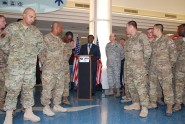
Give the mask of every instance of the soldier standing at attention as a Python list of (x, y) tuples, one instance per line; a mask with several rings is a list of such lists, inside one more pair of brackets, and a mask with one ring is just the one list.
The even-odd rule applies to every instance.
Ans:
[(64, 37), (63, 41), (65, 45), (63, 51), (64, 55), (63, 56), (64, 59), (63, 60), (64, 65), (63, 63), (64, 78), (63, 76), (64, 80), (64, 89), (62, 101), (64, 104), (70, 105), (70, 103), (68, 99), (69, 95), (69, 89), (70, 77), (69, 64), (68, 62), (71, 56), (72, 44), (73, 41), (74, 43), (73, 38), (73, 33), (69, 31), (68, 33), (67, 31)]
[(107, 65), (107, 72), (109, 88), (109, 92), (108, 95), (112, 95), (114, 94), (113, 92), (113, 88), (116, 88), (116, 97), (120, 96), (120, 74), (121, 60), (123, 60), (124, 56), (124, 51), (122, 45), (116, 41), (116, 35), (114, 34), (110, 34), (110, 41), (106, 46)]
[[(44, 36), (44, 43), (46, 47), (39, 55), (39, 60), (41, 61), (42, 67), (42, 88), (43, 86), (41, 98), (41, 103), (44, 107), (43, 110), (43, 114), (47, 115), (48, 116), (54, 116), (55, 114), (54, 112), (65, 112), (68, 110), (67, 109), (60, 106), (61, 102), (61, 100), (64, 88), (64, 68), (63, 70), (64, 59), (63, 54), (64, 56), (63, 50), (64, 52), (64, 43), (59, 36), (62, 32), (62, 24), (58, 22), (53, 22), (52, 27), (52, 31)], [(53, 99), (53, 105), (54, 103), (53, 111), (50, 109), (51, 99)]]
[(12, 114), (14, 109), (15, 111), (17, 102), (17, 98), (22, 88), (22, 96), (23, 94), (22, 104), (25, 109), (24, 118), (24, 120), (29, 120), (33, 122), (37, 122), (41, 119), (32, 112), (32, 107), (34, 104), (33, 92), (33, 88), (36, 82), (35, 76), (36, 66), (36, 61), (38, 53), (43, 49), (43, 36), (41, 32), (36, 27), (32, 25), (35, 21), (36, 15), (35, 11), (31, 8), (26, 8), (23, 13), (23, 19), (22, 21), (13, 23), (7, 26), (8, 27), (4, 30), (8, 33), (7, 34), (0, 42), (0, 46), (2, 50), (6, 53), (9, 53), (7, 64), (8, 64), (7, 68), (7, 72), (5, 80), (5, 84), (6, 92), (7, 92), (5, 102), (4, 109), (6, 112), (6, 116), (4, 122), (4, 124), (12, 124)]
[(157, 85), (156, 83), (158, 80), (162, 88), (164, 96), (164, 101), (167, 105), (166, 115), (169, 116), (173, 115), (172, 114), (172, 106), (174, 103), (174, 95), (172, 85), (172, 79), (173, 75), (172, 72), (172, 68), (174, 65), (176, 61), (176, 53), (177, 55), (175, 43), (174, 44), (173, 40), (168, 37), (163, 35), (163, 25), (161, 24), (155, 24), (154, 27), (154, 35), (156, 36), (155, 41), (153, 45), (153, 49), (151, 59), (151, 69), (150, 80), (151, 78), (150, 84), (150, 88), (149, 92), (150, 98), (150, 103), (149, 108), (156, 108), (157, 106), (156, 101), (157, 103)]
[(183, 94), (185, 87), (185, 24), (180, 24), (182, 25), (178, 26), (178, 35), (181, 37), (179, 38), (175, 41), (179, 43), (175, 43), (178, 44), (177, 49), (178, 47), (177, 51), (178, 49), (178, 55), (176, 64), (175, 77), (175, 105), (173, 109), (174, 112), (181, 110), (181, 105), (183, 101)]
[(146, 85), (147, 85), (147, 70), (146, 65), (148, 64), (150, 56), (151, 56), (151, 49), (150, 44), (146, 35), (137, 31), (137, 23), (134, 21), (129, 21), (126, 26), (127, 35), (128, 33), (130, 36), (124, 47), (125, 53), (125, 67), (127, 68), (127, 72), (126, 74), (129, 91), (131, 95), (132, 103), (131, 105), (124, 106), (124, 109), (127, 110), (140, 110), (140, 104), (142, 108), (139, 116), (142, 117), (147, 117), (148, 113), (148, 107), (149, 99), (148, 97)]
[[(7, 59), (8, 55), (3, 52), (4, 51), (0, 49), (0, 109), (2, 109), (4, 105), (5, 97), (5, 75), (7, 64)], [(4, 37), (3, 30), (5, 28), (6, 24), (5, 17), (2, 15), (0, 15), (0, 40)]]

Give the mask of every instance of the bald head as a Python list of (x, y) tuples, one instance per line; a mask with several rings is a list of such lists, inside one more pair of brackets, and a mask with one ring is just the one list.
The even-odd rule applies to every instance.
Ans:
[(23, 14), (27, 14), (27, 13), (32, 11), (33, 12), (35, 13), (35, 10), (31, 8), (26, 8), (23, 13)]
[(34, 23), (34, 22), (36, 18), (36, 14), (34, 9), (30, 8), (26, 8), (23, 13), (23, 20), (22, 21), (23, 25), (28, 26)]
[(117, 41), (116, 40), (116, 34), (112, 33), (111, 33), (109, 38), (111, 42)]
[(52, 25), (52, 32), (54, 35), (58, 35), (62, 33), (62, 24), (59, 22), (53, 22)]

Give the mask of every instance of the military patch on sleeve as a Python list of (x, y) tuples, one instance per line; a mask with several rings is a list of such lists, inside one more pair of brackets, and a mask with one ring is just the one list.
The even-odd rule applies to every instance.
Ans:
[(0, 39), (4, 38), (7, 34), (8, 34), (10, 33), (4, 30), (1, 34), (0, 32)]

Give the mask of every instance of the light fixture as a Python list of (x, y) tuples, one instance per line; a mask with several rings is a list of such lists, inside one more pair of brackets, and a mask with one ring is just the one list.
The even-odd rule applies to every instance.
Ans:
[(86, 37), (80, 37), (83, 39), (88, 38)]

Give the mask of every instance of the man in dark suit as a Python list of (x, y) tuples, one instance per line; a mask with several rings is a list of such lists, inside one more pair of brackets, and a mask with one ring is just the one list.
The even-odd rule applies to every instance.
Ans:
[(93, 43), (94, 37), (93, 35), (89, 35), (88, 38), (88, 43), (84, 45), (82, 45), (80, 51), (80, 55), (92, 55), (92, 95), (96, 94), (95, 93), (96, 83), (96, 76), (97, 64), (97, 60), (100, 59), (100, 51), (98, 46), (94, 44)]

